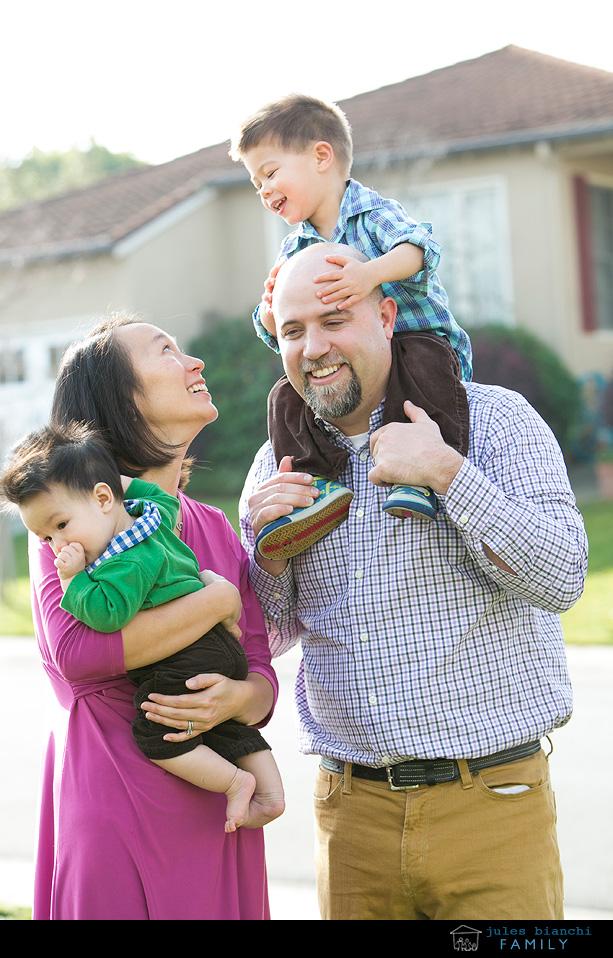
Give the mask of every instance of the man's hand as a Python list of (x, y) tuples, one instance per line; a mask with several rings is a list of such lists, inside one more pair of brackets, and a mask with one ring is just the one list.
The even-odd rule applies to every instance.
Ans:
[(336, 303), (339, 310), (353, 306), (370, 295), (378, 283), (373, 274), (372, 261), (361, 262), (349, 257), (334, 254), (326, 256), (326, 261), (338, 266), (339, 268), (314, 277), (314, 283), (325, 284), (316, 294), (325, 304)]
[(55, 559), (54, 563), (58, 571), (63, 590), (65, 592), (71, 580), (79, 573), (85, 569), (86, 563), (83, 546), (77, 542), (67, 544), (62, 548)]
[(444, 442), (438, 425), (420, 408), (407, 401), (403, 406), (410, 423), (391, 423), (382, 427), (370, 436), (371, 454), (375, 464), (369, 473), (369, 480), (376, 485), (386, 485), (397, 484), (430, 487), (436, 494), (445, 495), (463, 463), (462, 455)]
[[(291, 513), (293, 509), (312, 505), (318, 491), (311, 486), (312, 477), (306, 474), (292, 472), (292, 457), (284, 457), (280, 464), (278, 473), (260, 485), (249, 498), (248, 503), (253, 532), (256, 539), (264, 526)], [(279, 576), (287, 566), (287, 560), (266, 560), (255, 551), (256, 562), (266, 571), (273, 576)]]

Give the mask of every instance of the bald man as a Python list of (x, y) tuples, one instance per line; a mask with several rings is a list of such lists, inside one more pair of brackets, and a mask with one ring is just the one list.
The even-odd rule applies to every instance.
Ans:
[[(382, 425), (385, 399), (395, 357), (395, 302), (378, 291), (342, 312), (320, 302), (314, 278), (325, 270), (325, 256), (337, 248), (323, 242), (309, 247), (284, 264), (276, 280), (273, 305), (280, 351), (287, 379), (312, 410), (314, 427), (349, 455), (339, 481), (354, 493), (346, 522), (292, 559), (271, 561), (258, 553), (253, 544), (263, 526), (314, 501), (309, 474), (294, 471), (288, 457), (277, 464), (269, 442), (259, 451), (246, 482), (240, 507), (243, 542), (252, 555), (251, 577), (266, 614), (272, 653), (277, 656), (301, 641), (303, 658), (296, 688), (301, 751), (322, 756), (315, 791), (317, 891), (324, 920), (539, 920), (563, 918), (562, 880), (547, 756), (540, 741), (571, 717), (572, 697), (559, 616), (582, 595), (587, 562), (587, 540), (559, 448), (549, 428), (522, 397), (503, 388), (465, 383), (471, 422), (467, 456), (444, 443), (439, 428), (421, 408), (406, 402), (406, 422)], [(432, 523), (395, 519), (380, 511), (389, 484), (430, 486), (443, 507)]]

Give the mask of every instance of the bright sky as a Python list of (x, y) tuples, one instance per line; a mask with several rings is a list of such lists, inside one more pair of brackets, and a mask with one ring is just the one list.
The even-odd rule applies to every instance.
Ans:
[(268, 101), (295, 90), (335, 101), (490, 52), (511, 44), (613, 72), (613, 8), (609, 0), (585, 0), (567, 7), (558, 0), (513, 0), (506, 5), (487, 0), (440, 0), (432, 3), (403, 0), (354, 0), (334, 5), (324, 0), (288, 0), (257, 4), (236, 0), (19, 0), (0, 0), (0, 158), (21, 159), (36, 146), (45, 151), (87, 147), (91, 138), (115, 152), (129, 152), (149, 162), (162, 162), (229, 138), (239, 120)]

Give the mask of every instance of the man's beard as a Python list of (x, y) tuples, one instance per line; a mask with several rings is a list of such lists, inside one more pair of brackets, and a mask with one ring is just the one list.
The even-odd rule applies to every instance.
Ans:
[(347, 385), (333, 384), (326, 386), (313, 386), (305, 373), (303, 391), (305, 401), (316, 415), (328, 421), (340, 419), (352, 413), (360, 404), (362, 397), (362, 391), (360, 381), (350, 365), (346, 364), (351, 374), (351, 379)]

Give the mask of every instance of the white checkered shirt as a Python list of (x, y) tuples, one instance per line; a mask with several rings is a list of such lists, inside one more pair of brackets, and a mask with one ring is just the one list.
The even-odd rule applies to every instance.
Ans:
[(161, 516), (157, 507), (152, 503), (145, 500), (125, 499), (123, 504), (130, 515), (134, 514), (136, 510), (142, 509), (142, 514), (136, 518), (135, 522), (128, 530), (118, 533), (111, 541), (104, 552), (92, 563), (86, 567), (86, 572), (90, 573), (104, 561), (129, 549), (146, 539), (158, 529), (161, 523)]
[[(440, 498), (442, 513), (434, 523), (393, 518), (380, 511), (388, 490), (372, 485), (367, 476), (372, 463), (367, 442), (359, 451), (333, 427), (327, 427), (336, 441), (350, 451), (350, 460), (339, 480), (355, 492), (347, 522), (291, 562), (279, 578), (270, 577), (252, 561), (252, 580), (265, 611), (273, 656), (302, 641), (303, 659), (296, 686), (301, 750), (377, 767), (408, 758), (475, 757), (534, 740), (568, 721), (573, 706), (559, 613), (571, 607), (582, 593), (587, 565), (587, 543), (582, 518), (575, 505), (561, 452), (548, 427), (520, 395), (496, 387), (467, 383), (471, 426), (469, 454), (445, 497)], [(246, 503), (248, 493), (277, 471), (269, 444), (261, 448), (247, 480), (240, 507), (244, 545), (253, 556), (253, 538)], [(485, 555), (484, 542), (517, 574), (500, 571)], [(381, 424), (381, 407), (371, 416), (371, 432)]]

